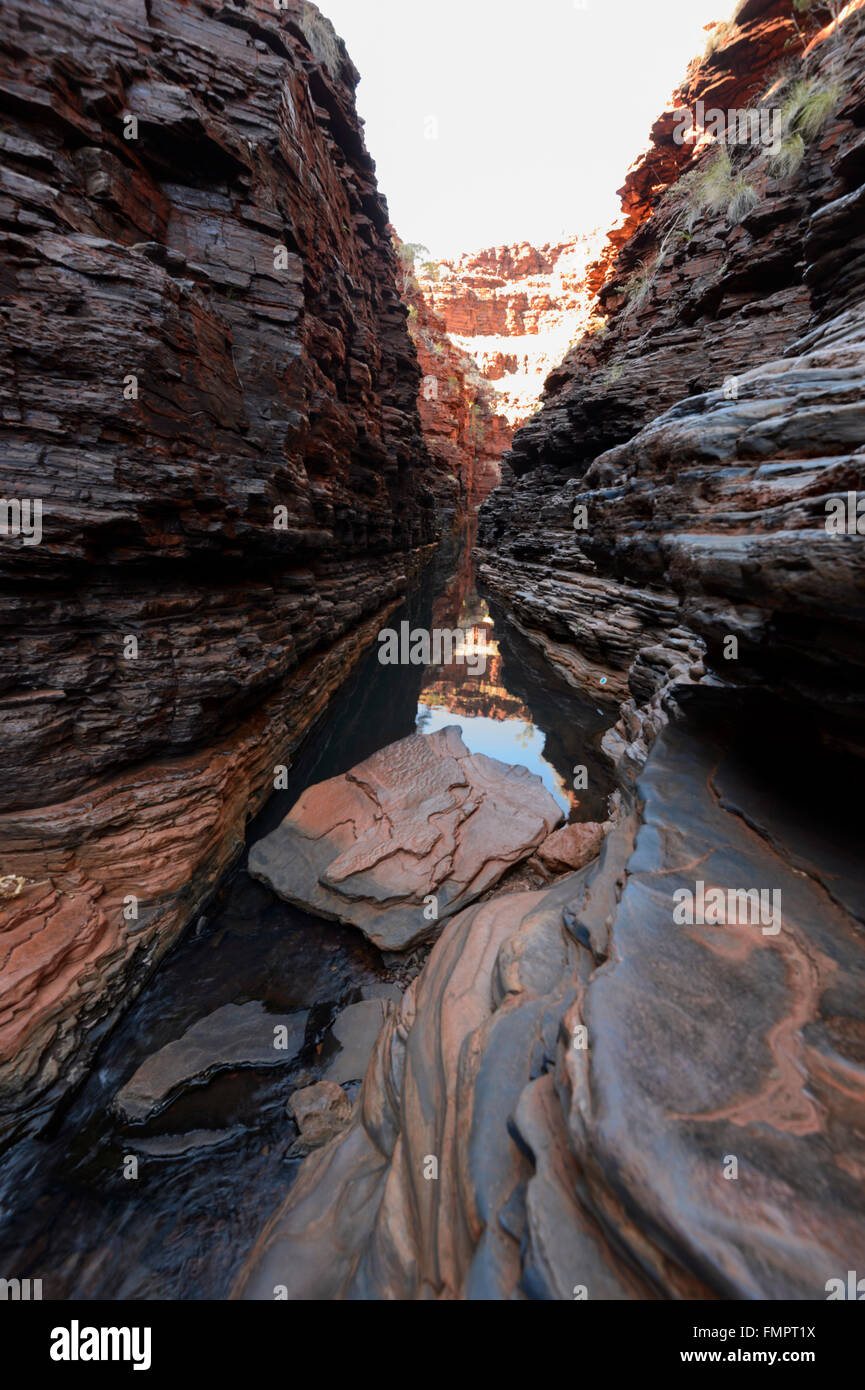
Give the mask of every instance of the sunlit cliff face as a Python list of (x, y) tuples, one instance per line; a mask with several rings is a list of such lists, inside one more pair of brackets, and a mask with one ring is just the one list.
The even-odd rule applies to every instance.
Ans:
[(546, 376), (562, 359), (571, 343), (584, 332), (589, 320), (592, 295), (586, 285), (586, 269), (599, 252), (603, 239), (598, 233), (542, 248), (524, 244), (492, 248), (420, 270), (418, 278), (424, 297), (444, 323), (451, 341), (474, 362), (494, 393), (498, 410), (514, 428), (528, 420), (539, 402)]

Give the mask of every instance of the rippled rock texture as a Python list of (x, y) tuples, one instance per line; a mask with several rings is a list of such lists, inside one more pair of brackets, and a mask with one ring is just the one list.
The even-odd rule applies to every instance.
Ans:
[[(655, 127), (653, 149), (628, 176), (623, 223), (593, 271), (607, 330), (589, 335), (549, 378), (543, 410), (515, 437), (509, 477), (480, 510), (481, 576), (514, 614), (522, 632), (578, 691), (620, 709), (603, 745), (619, 780), (599, 859), (543, 891), (494, 897), (453, 917), (379, 1037), (349, 1130), (310, 1161), (258, 1239), (236, 1288), (237, 1297), (392, 1299), (820, 1299), (865, 1259), (865, 1209), (861, 1137), (865, 1123), (865, 904), (855, 789), (861, 779), (865, 561), (856, 505), (865, 485), (865, 243), (865, 26), (857, 6), (775, 90), (785, 104), (797, 79), (824, 109), (783, 169), (753, 146), (731, 151), (727, 195), (696, 205), (710, 150), (675, 146), (672, 110)], [(789, 4), (745, 0), (679, 94), (679, 104), (755, 105), (793, 55)]]
[(438, 931), (436, 925), (495, 885), (502, 875), (540, 846), (563, 818), (558, 806), (539, 778), (521, 766), (509, 766), (482, 754), (470, 754), (455, 725), (427, 736), (415, 735), (383, 749), (345, 775), (308, 788), (279, 827), (250, 850), (249, 872), (290, 902), (323, 917), (358, 926), (382, 950), (406, 950)]
[(89, 1047), (194, 913), (242, 842), (244, 823), (402, 593), (420, 549), (434, 538), (434, 501), (422, 478), (428, 467), (416, 404), (420, 375), (397, 286), (398, 265), (353, 101), (357, 74), (329, 24), (312, 4), (186, 0), (74, 0), (64, 5), (10, 1), (0, 28), (2, 322), (0, 496), (42, 504), (42, 536), (36, 545), (6, 530), (0, 541), (3, 763), (0, 786), (3, 997), (0, 1001), (0, 1109), (8, 1129), (25, 1099), (46, 1109), (55, 1089), (79, 1078)]
[[(735, 731), (679, 726), (666, 728), (599, 862), (545, 891), (494, 898), (448, 921), (427, 964), (381, 1032), (349, 1130), (309, 1162), (256, 1244), (237, 1287), (238, 1297), (270, 1299), (284, 1285), (290, 1298), (443, 1299), (825, 1298), (826, 1282), (865, 1260), (865, 1208), (860, 1137), (865, 1101), (863, 899), (854, 834), (835, 837), (832, 870), (814, 868), (813, 851), (823, 848), (800, 827), (810, 794), (772, 795), (751, 824), (743, 816), (767, 785), (749, 713)], [(699, 879), (709, 887), (772, 885), (779, 911), (735, 925), (676, 921), (677, 892), (694, 893)]]

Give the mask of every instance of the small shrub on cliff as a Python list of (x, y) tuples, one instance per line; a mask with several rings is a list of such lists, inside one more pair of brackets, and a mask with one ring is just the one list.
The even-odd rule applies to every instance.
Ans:
[(781, 107), (781, 122), (783, 131), (800, 135), (804, 142), (808, 142), (818, 135), (839, 104), (843, 95), (843, 87), (840, 81), (820, 78), (816, 76), (811, 78), (800, 78), (794, 81)]
[(776, 150), (769, 155), (769, 162), (770, 172), (775, 179), (785, 180), (791, 177), (798, 171), (805, 157), (806, 147), (802, 136), (797, 132), (788, 132), (782, 139), (780, 144)]
[(805, 15), (816, 21), (823, 23), (837, 20), (847, 4), (847, 0), (793, 0), (793, 9), (794, 15)]
[(655, 277), (654, 269), (641, 262), (638, 268), (625, 283), (623, 289), (627, 306), (635, 310), (641, 307), (651, 290)]
[(707, 62), (730, 35), (735, 27), (734, 21), (730, 20), (715, 25), (708, 36), (702, 57), (702, 62)]
[(676, 213), (673, 230), (678, 230), (683, 221), (688, 232), (692, 232), (697, 222), (704, 212), (725, 213), (728, 223), (735, 225), (743, 220), (759, 201), (759, 195), (747, 175), (734, 169), (728, 149), (718, 145), (700, 168), (691, 171), (678, 180), (666, 193), (662, 204)]
[(677, 228), (674, 224), (662, 240), (652, 263), (640, 262), (638, 268), (625, 283), (624, 292), (628, 308), (638, 309), (643, 303), (653, 287), (661, 268), (666, 261), (676, 238)]

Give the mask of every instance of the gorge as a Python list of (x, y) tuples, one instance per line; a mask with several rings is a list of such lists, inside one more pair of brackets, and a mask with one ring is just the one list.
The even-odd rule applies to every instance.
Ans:
[[(438, 261), (394, 228), (354, 101), (359, 75), (323, 4), (258, 0), (9, 0), (0, 23), (2, 353), (0, 807), (0, 1275), (40, 1281), (50, 1299), (631, 1301), (819, 1300), (865, 1262), (865, 899), (855, 801), (865, 742), (865, 564), (858, 498), (865, 493), (865, 5), (744, 0), (716, 27), (625, 177), (618, 222), (543, 246), (509, 243)], [(682, 111), (774, 111), (777, 139), (682, 138)], [(428, 634), (429, 663), (379, 660), (382, 633)], [(39, 543), (13, 521), (39, 500)]]

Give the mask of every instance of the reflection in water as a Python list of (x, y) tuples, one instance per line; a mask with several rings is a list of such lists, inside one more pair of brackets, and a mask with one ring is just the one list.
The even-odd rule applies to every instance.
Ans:
[[(392, 979), (395, 966), (352, 929), (306, 915), (248, 877), (244, 860), (226, 875), (198, 922), (160, 965), (99, 1048), (88, 1076), (41, 1137), (0, 1158), (0, 1274), (43, 1279), (46, 1298), (225, 1299), (253, 1235), (287, 1189), (299, 1165), (286, 1155), (293, 1133), (285, 1112), (289, 1094), (321, 1073), (330, 1024), (337, 1011), (360, 998), (361, 987)], [(275, 794), (249, 827), (247, 844), (255, 843), (282, 819), (306, 787), (349, 770), (378, 749), (413, 732), (458, 722), (468, 747), (537, 772), (561, 805), (580, 820), (604, 819), (610, 780), (597, 745), (612, 716), (602, 714), (556, 677), (495, 605), (478, 594), (467, 534), (460, 547), (443, 550), (388, 625), (482, 629), (490, 653), (484, 676), (472, 677), (467, 667), (382, 666), (372, 649), (291, 759), (288, 789)], [(143, 1128), (124, 1125), (112, 1111), (112, 1100), (140, 1063), (215, 1008), (259, 999), (274, 1013), (310, 1009), (305, 1050), (290, 1068), (239, 1067), (187, 1090)], [(151, 1142), (204, 1130), (219, 1143), (203, 1152), (154, 1159)], [(587, 765), (589, 792), (570, 792), (577, 763)], [(136, 1181), (124, 1180), (124, 1156), (138, 1152), (141, 1159)], [(152, 1148), (141, 1156), (135, 1142), (144, 1136)]]
[[(528, 702), (510, 684), (490, 607), (478, 590), (472, 551), (476, 522), (473, 518), (460, 546), (455, 571), (444, 593), (433, 605), (432, 628), (457, 629), (473, 634), (468, 644), (472, 652), (483, 652), (486, 658), (484, 674), (473, 674), (471, 665), (454, 661), (428, 667), (420, 690), (416, 728), (426, 735), (453, 724), (459, 725), (464, 743), (472, 753), (482, 753), (509, 764), (520, 764), (539, 777), (569, 820), (588, 820), (584, 798), (573, 791), (573, 765), (587, 763), (586, 751), (565, 768), (557, 767), (546, 752), (548, 736), (538, 725)], [(583, 738), (609, 726), (609, 718), (587, 705), (580, 723)], [(595, 780), (595, 801), (606, 784), (606, 774)], [(567, 692), (574, 705), (583, 704), (576, 692)], [(547, 670), (543, 679), (549, 680), (551, 673)]]

